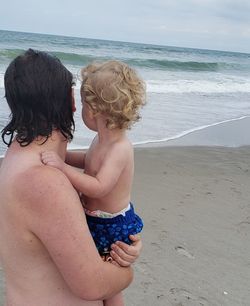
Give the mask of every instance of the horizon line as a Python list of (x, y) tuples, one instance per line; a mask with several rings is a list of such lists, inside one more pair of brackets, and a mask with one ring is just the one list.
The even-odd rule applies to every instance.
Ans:
[(73, 38), (87, 39), (94, 40), (106, 41), (115, 42), (125, 43), (136, 44), (146, 45), (162, 47), (179, 48), (188, 49), (192, 50), (193, 49), (197, 50), (210, 51), (217, 52), (236, 53), (249, 55), (250, 51), (248, 52), (239, 51), (212, 49), (208, 48), (194, 47), (178, 46), (174, 45), (168, 45), (156, 43), (137, 42), (121, 40), (108, 39), (87, 37), (77, 36), (64, 35), (60, 34), (46, 33), (36, 32), (22, 31), (14, 30), (0, 29), (0, 31), (11, 32), (21, 33), (30, 34), (46, 35)]

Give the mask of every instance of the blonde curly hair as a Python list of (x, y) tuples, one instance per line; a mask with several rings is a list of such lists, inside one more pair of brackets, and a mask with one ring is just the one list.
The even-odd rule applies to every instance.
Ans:
[(104, 114), (107, 118), (106, 125), (108, 129), (113, 129), (117, 128), (122, 129), (130, 129), (133, 123), (137, 122), (140, 118), (139, 113), (139, 109), (145, 104), (146, 90), (144, 80), (140, 79), (136, 72), (123, 62), (113, 60), (107, 62), (91, 64), (81, 70), (82, 81), (81, 88), (81, 95), (83, 99), (91, 108), (94, 114)]

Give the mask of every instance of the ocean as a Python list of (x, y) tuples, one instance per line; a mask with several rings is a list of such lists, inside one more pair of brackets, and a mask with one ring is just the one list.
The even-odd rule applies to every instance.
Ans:
[[(136, 144), (164, 141), (177, 138), (185, 134), (220, 122), (224, 122), (250, 116), (250, 54), (185, 48), (102, 40), (39, 34), (5, 31), (0, 31), (0, 130), (9, 120), (9, 110), (4, 95), (4, 73), (11, 60), (24, 51), (29, 48), (46, 51), (56, 55), (69, 70), (77, 77), (82, 67), (93, 61), (100, 61), (115, 59), (125, 62), (135, 68), (145, 81), (147, 85), (147, 103), (141, 113), (142, 118), (140, 122), (136, 123), (129, 133), (131, 141)], [(73, 141), (68, 147), (72, 148), (87, 148), (95, 134), (83, 126), (80, 115), (81, 110), (79, 90), (80, 86), (79, 80), (76, 85), (76, 97), (77, 111), (75, 115), (76, 129)], [(0, 140), (0, 155), (3, 155), (6, 149), (5, 145)]]

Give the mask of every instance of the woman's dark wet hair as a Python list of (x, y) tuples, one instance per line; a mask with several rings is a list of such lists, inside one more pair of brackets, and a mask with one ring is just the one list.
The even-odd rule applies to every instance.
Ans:
[[(5, 96), (11, 111), (10, 122), (6, 125), (2, 131), (2, 138), (5, 144), (10, 145), (15, 135), (17, 140), (21, 146), (27, 146), (39, 136), (45, 137), (45, 141), (48, 139), (54, 129), (59, 130), (66, 139), (70, 141), (73, 137), (73, 132), (75, 127), (72, 109), (72, 96), (73, 76), (62, 64), (59, 59), (44, 52), (29, 49), (24, 54), (17, 57), (11, 62), (7, 69), (4, 77), (5, 91)], [(9, 139), (5, 140), (8, 135)]]

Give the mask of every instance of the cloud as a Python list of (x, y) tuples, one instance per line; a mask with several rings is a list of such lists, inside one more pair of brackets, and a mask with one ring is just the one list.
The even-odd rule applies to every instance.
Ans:
[(246, 0), (142, 0), (133, 0), (121, 1), (113, 0), (99, 1), (95, 0), (89, 1), (75, 0), (74, 3), (64, 0), (44, 0), (39, 2), (31, 0), (12, 0), (1, 3), (0, 20), (0, 28), (13, 30), (48, 33), (65, 35), (139, 42), (207, 48), (213, 49), (218, 48), (234, 50), (250, 50), (250, 43), (245, 41), (249, 37), (250, 21), (250, 1)]

